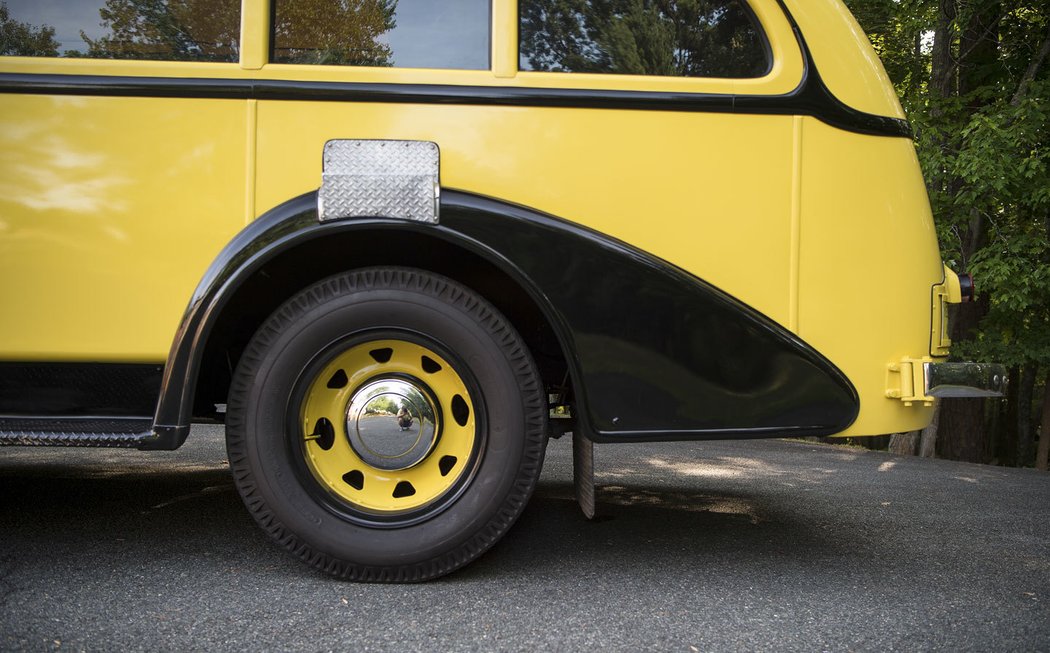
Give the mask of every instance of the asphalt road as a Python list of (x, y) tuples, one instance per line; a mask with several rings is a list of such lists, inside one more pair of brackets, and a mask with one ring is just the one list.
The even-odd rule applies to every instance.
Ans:
[(64, 449), (0, 448), (0, 650), (354, 650), (540, 650), (803, 651), (1050, 651), (1050, 474), (913, 458), (790, 441), (598, 446), (599, 521), (586, 523), (573, 502), (568, 439), (552, 442), (540, 488), (520, 521), (502, 542), (477, 562), (445, 579), (421, 585), (360, 585), (332, 580), (302, 565), (269, 542), (244, 511), (228, 474), (220, 429), (198, 429), (184, 449), (168, 453)]

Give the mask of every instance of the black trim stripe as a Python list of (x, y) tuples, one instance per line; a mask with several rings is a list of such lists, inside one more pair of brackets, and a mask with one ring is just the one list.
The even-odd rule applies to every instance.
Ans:
[(427, 104), (613, 109), (628, 110), (789, 115), (810, 115), (834, 127), (854, 132), (883, 136), (911, 136), (907, 121), (855, 111), (838, 101), (818, 78), (809, 75), (799, 88), (787, 95), (769, 96), (633, 91), (377, 83), (355, 83), (227, 79), (1, 73), (0, 93), (103, 96), (110, 97), (157, 97), (211, 99), (243, 99)]
[(232, 79), (182, 78), (86, 75), (2, 73), (0, 77), (0, 92), (19, 94), (74, 95), (112, 97), (160, 97), (202, 99), (248, 99), (252, 97), (252, 81)]

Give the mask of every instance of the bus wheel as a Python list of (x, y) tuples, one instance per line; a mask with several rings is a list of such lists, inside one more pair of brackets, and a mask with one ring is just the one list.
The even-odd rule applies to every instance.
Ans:
[(278, 542), (310, 564), (336, 576), (363, 581), (416, 581), (437, 577), (465, 565), (493, 545), (519, 517), (539, 477), (546, 437), (546, 401), (534, 362), (518, 334), (493, 306), (470, 290), (444, 277), (406, 268), (372, 268), (331, 277), (304, 290), (280, 307), (256, 333), (240, 360), (230, 390), (227, 438), (230, 463), (238, 490), (256, 521)]

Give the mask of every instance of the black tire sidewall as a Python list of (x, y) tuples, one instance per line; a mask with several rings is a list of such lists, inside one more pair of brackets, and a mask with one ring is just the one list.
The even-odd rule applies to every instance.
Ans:
[[(479, 554), (497, 540), (516, 518), (533, 487), (538, 470), (530, 470), (537, 448), (542, 457), (542, 439), (528, 425), (543, 397), (532, 365), (518, 336), (491, 306), (454, 282), (423, 272), (391, 271), (392, 283), (362, 287), (361, 272), (328, 279), (306, 290), (277, 311), (248, 346), (233, 383), (245, 391), (235, 400), (231, 391), (231, 413), (243, 415), (243, 429), (233, 434), (243, 446), (244, 459), (240, 462), (252, 478), (252, 490), (268, 515), (255, 515), (280, 522), (314, 557), (318, 554), (359, 567), (456, 567)], [(316, 488), (307, 488), (296, 457), (301, 455), (288, 437), (289, 410), (298, 411), (290, 400), (312, 360), (335, 343), (379, 330), (421, 334), (451, 354), (458, 372), (469, 379), (475, 411), (483, 411), (483, 425), (476, 469), (454, 501), (432, 516), (410, 526), (375, 528), (352, 523), (316, 500)]]

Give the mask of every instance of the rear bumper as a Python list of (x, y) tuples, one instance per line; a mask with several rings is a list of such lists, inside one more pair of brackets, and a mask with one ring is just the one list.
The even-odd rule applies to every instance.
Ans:
[(1007, 385), (1006, 369), (1000, 364), (961, 362), (935, 362), (927, 356), (921, 359), (905, 358), (888, 366), (886, 397), (900, 400), (907, 407), (919, 404), (932, 408), (936, 398), (962, 397), (1002, 397)]
[(963, 362), (938, 363), (927, 362), (923, 364), (926, 396), (943, 398), (960, 397), (1002, 397), (1005, 393), (1008, 380), (1004, 366), (998, 364)]

